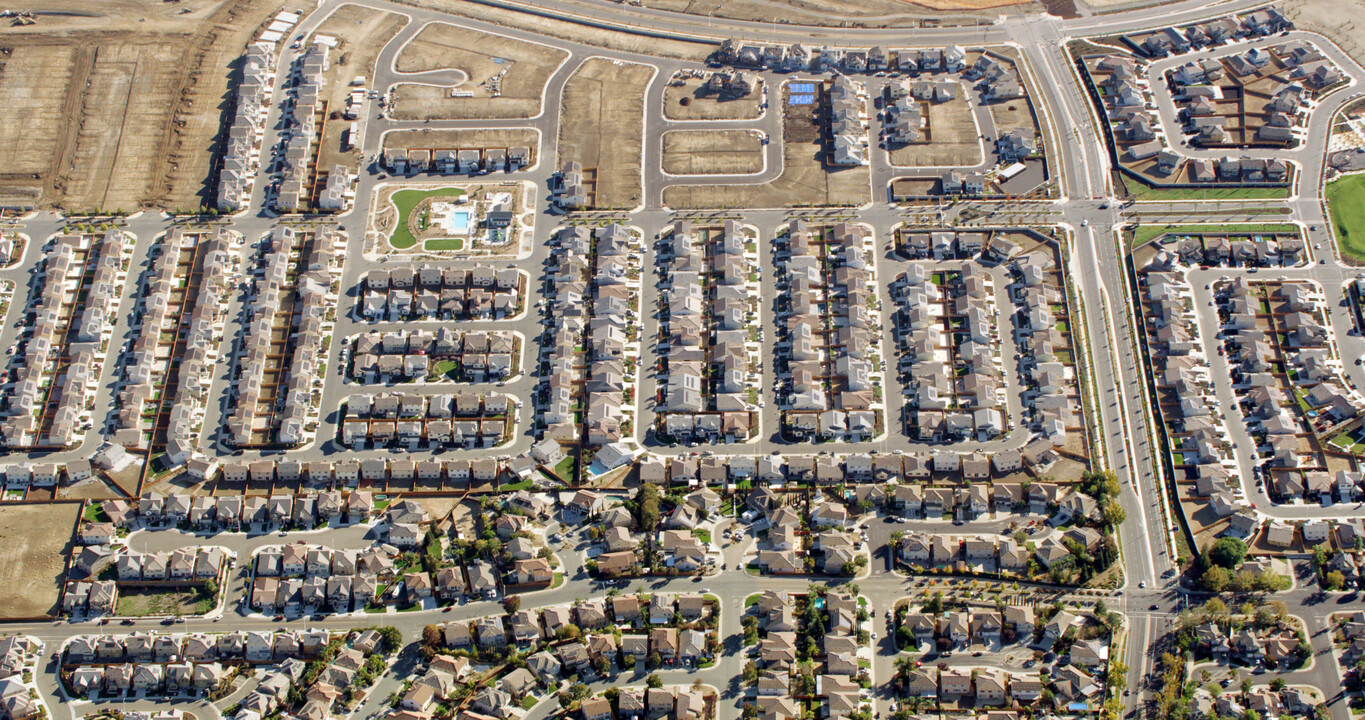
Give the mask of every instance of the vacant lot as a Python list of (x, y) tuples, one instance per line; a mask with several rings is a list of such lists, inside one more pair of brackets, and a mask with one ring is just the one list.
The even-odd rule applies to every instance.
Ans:
[(0, 587), (7, 588), (0, 592), (0, 619), (8, 620), (54, 614), (80, 508), (80, 503), (62, 503), (58, 504), (0, 505)]
[[(542, 96), (546, 82), (568, 56), (563, 50), (443, 23), (433, 23), (426, 26), (397, 56), (394, 66), (401, 72), (423, 72), (435, 70), (458, 69), (467, 74), (468, 79), (460, 88), (474, 92), (473, 97), (451, 98), (451, 88), (404, 84), (395, 89), (394, 117), (398, 119), (466, 119), (534, 117), (541, 112)], [(492, 78), (500, 87), (500, 95), (493, 97), (489, 83)]]
[(890, 150), (891, 164), (898, 166), (919, 167), (968, 167), (976, 165), (982, 161), (980, 134), (971, 108), (966, 99), (960, 95), (957, 99), (936, 103), (926, 103), (921, 106), (927, 120), (926, 143), (894, 146)]
[(171, 588), (142, 588), (126, 587), (120, 588), (115, 609), (115, 615), (137, 617), (158, 616), (202, 615), (213, 609), (217, 597), (204, 586), (184, 586)]
[(664, 192), (663, 202), (672, 209), (766, 208), (806, 206), (855, 206), (868, 202), (871, 196), (869, 168), (865, 166), (828, 168), (823, 163), (825, 150), (821, 138), (820, 124), (813, 106), (787, 107), (784, 99), (783, 141), (782, 154), (784, 164), (780, 175), (770, 183), (667, 187)]
[(742, 130), (722, 131), (670, 131), (664, 135), (662, 165), (665, 172), (677, 175), (732, 174), (749, 174), (761, 172), (763, 168), (763, 148), (760, 137), (753, 132)]
[(409, 130), (392, 132), (386, 135), (384, 141), (385, 148), (426, 149), (485, 149), (492, 148), (527, 147), (531, 150), (530, 166), (538, 161), (539, 135), (534, 129), (513, 128), (509, 129), (449, 130)]
[(203, 203), (229, 93), (229, 77), (249, 38), (286, 3), (276, 0), (189, 0), (179, 3), (114, 0), (98, 3), (57, 0), (43, 3), (41, 20), (32, 26), (8, 28), (0, 47), (0, 97), (12, 111), (0, 123), (0, 197), (71, 209), (131, 209), (151, 205), (168, 208), (195, 207)]
[(572, 160), (581, 162), (584, 168), (597, 168), (597, 181), (592, 203), (595, 208), (633, 208), (641, 203), (641, 164), (644, 96), (646, 88), (657, 69), (651, 66), (592, 58), (579, 67), (564, 89), (560, 128), (558, 165)]
[(688, 78), (680, 85), (669, 84), (665, 89), (664, 102), (664, 117), (673, 120), (733, 120), (756, 119), (761, 116), (762, 83), (752, 94), (734, 99), (703, 91), (706, 81), (702, 78)]
[[(331, 54), (324, 91), (329, 110), (344, 110), (349, 92), (354, 89), (349, 84), (355, 76), (373, 77), (376, 57), (382, 49), (409, 21), (403, 16), (346, 3), (337, 9), (316, 29), (316, 34), (329, 36), (336, 39), (337, 43)], [(329, 171), (332, 166), (339, 163), (351, 167), (357, 166), (361, 154), (358, 148), (343, 150), (342, 138), (350, 123), (341, 120), (329, 121), (323, 128), (319, 145), (317, 167), (323, 171)]]

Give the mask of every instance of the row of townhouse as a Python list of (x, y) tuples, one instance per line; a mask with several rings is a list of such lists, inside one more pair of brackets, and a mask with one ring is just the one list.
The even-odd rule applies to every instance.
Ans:
[(881, 324), (877, 306), (876, 270), (869, 250), (870, 236), (865, 227), (848, 223), (814, 227), (799, 219), (792, 221), (781, 239), (779, 281), (784, 287), (779, 313), (779, 353), (786, 361), (788, 379), (783, 380), (784, 429), (795, 437), (839, 438), (854, 441), (871, 438), (875, 434), (881, 401), (876, 398), (873, 361), (880, 356), (878, 340)]
[[(226, 462), (221, 467), (221, 477), (230, 482), (260, 482), (305, 480), (314, 485), (330, 485), (355, 487), (360, 483), (382, 483), (389, 480), (399, 482), (417, 479), (426, 481), (445, 480), (462, 484), (491, 481), (504, 475), (526, 477), (522, 472), (525, 460), (535, 461), (530, 452), (509, 459), (489, 458), (437, 458), (415, 459), (400, 457), (375, 457), (334, 461), (259, 460), (251, 462)], [(255, 502), (251, 496), (244, 499), (243, 503)], [(353, 492), (348, 497), (354, 500), (357, 496)], [(353, 512), (348, 515), (356, 521)], [(217, 477), (212, 473), (207, 477)]]
[(113, 614), (118, 594), (117, 583), (111, 580), (96, 580), (88, 582), (80, 581), (67, 581), (62, 597), (62, 613), (68, 615), (84, 615), (92, 616)]
[(901, 626), (905, 630), (898, 633), (904, 640), (920, 646), (943, 638), (955, 647), (967, 647), (973, 643), (988, 644), (1011, 640), (1016, 641), (1031, 642), (1035, 632), (1035, 618), (1032, 606), (1006, 606), (1003, 611), (978, 608), (948, 612), (938, 615), (921, 612), (908, 612), (901, 618)]
[(1260, 629), (1250, 626), (1237, 629), (1224, 627), (1216, 622), (1205, 622), (1194, 629), (1194, 642), (1197, 649), (1222, 665), (1234, 661), (1254, 665), (1264, 665), (1273, 669), (1285, 668), (1297, 659), (1303, 659), (1298, 636), (1292, 630), (1274, 627)]
[(1274, 267), (1299, 265), (1305, 260), (1305, 248), (1303, 240), (1295, 234), (1265, 234), (1254, 239), (1235, 240), (1225, 235), (1214, 235), (1169, 237), (1164, 241), (1156, 241), (1157, 252), (1148, 269), (1158, 271), (1179, 271), (1181, 267), (1210, 266)]
[[(955, 476), (968, 480), (983, 480), (1010, 475), (1024, 467), (1045, 467), (1057, 458), (1049, 443), (1046, 450), (1030, 445), (1018, 450), (960, 452), (946, 449), (886, 454), (855, 453), (844, 455), (735, 455), (724, 457), (675, 456), (667, 458), (649, 455), (641, 458), (637, 468), (641, 481), (658, 484), (713, 486), (745, 480), (775, 485), (790, 481), (819, 485), (834, 485), (846, 483), (901, 483), (905, 481), (926, 480), (935, 475)], [(882, 498), (888, 493), (884, 488), (875, 492)]]
[(1150, 57), (1162, 57), (1174, 54), (1181, 54), (1203, 47), (1217, 45), (1242, 39), (1266, 36), (1293, 27), (1292, 23), (1277, 9), (1272, 6), (1241, 15), (1225, 16), (1186, 26), (1165, 28), (1137, 36), (1124, 36), (1124, 41), (1138, 51)]
[(219, 209), (230, 212), (242, 210), (248, 202), (259, 163), (258, 151), (264, 132), (263, 124), (268, 112), (267, 106), (273, 92), (274, 71), (277, 59), (274, 45), (264, 42), (257, 42), (248, 46), (242, 60), (242, 78), (234, 91), (234, 113), (226, 135), (223, 153), (223, 165), (219, 172), (217, 188), (217, 205)]
[(30, 718), (47, 717), (48, 710), (36, 691), (31, 675), (36, 672), (38, 655), (42, 649), (41, 643), (27, 636), (9, 636), (0, 639), (0, 653), (4, 653), (0, 669), (0, 714), (11, 720), (26, 720)]
[(617, 689), (616, 707), (614, 712), (610, 701), (604, 697), (594, 697), (585, 700), (581, 703), (577, 714), (584, 720), (642, 720), (646, 717), (671, 720), (702, 720), (715, 715), (707, 699), (707, 691), (684, 686), (654, 688), (624, 687)]
[(868, 141), (866, 85), (839, 74), (825, 84), (826, 115), (828, 139), (831, 149), (828, 164), (838, 166), (855, 166), (867, 164)]
[(215, 689), (226, 675), (222, 664), (215, 662), (196, 663), (184, 662), (166, 663), (123, 663), (100, 666), (78, 667), (71, 672), (67, 687), (75, 697), (91, 697), (103, 694), (114, 696), (131, 692), (139, 692), (148, 697), (164, 694), (170, 696), (205, 694)]
[(119, 582), (158, 581), (183, 581), (200, 582), (219, 579), (233, 557), (228, 551), (218, 546), (204, 547), (183, 547), (173, 551), (165, 551), (141, 553), (129, 550), (116, 558), (114, 565)]
[(997, 437), (1006, 430), (1003, 369), (1000, 354), (1000, 316), (993, 277), (981, 264), (969, 260), (955, 273), (949, 273), (942, 286), (933, 282), (922, 264), (914, 264), (893, 283), (893, 297), (898, 301), (895, 322), (901, 352), (900, 371), (905, 375), (904, 384), (913, 396), (906, 401), (913, 410), (906, 418), (915, 426), (917, 439), (927, 442), (954, 442), (971, 437), (984, 441)]
[[(1010, 240), (995, 233), (957, 232), (948, 230), (917, 232), (912, 231), (898, 232), (895, 239), (895, 248), (897, 253), (910, 260), (975, 260), (983, 265), (992, 266), (1006, 262), (1019, 251), (1019, 246)], [(924, 269), (916, 270), (912, 265), (906, 272), (919, 275)]]
[[(678, 441), (697, 439), (710, 442), (747, 440), (751, 433), (754, 407), (747, 398), (755, 383), (747, 343), (758, 305), (749, 284), (758, 262), (745, 254), (752, 237), (737, 221), (727, 219), (718, 234), (713, 233), (709, 242), (699, 242), (698, 233), (689, 221), (680, 221), (661, 245), (660, 284), (659, 384), (663, 398), (657, 408), (661, 434)], [(608, 383), (616, 382), (615, 376), (601, 378)]]
[(443, 268), (424, 264), (419, 266), (370, 270), (364, 275), (361, 299), (361, 313), (368, 320), (442, 319), (446, 320), (510, 318), (520, 312), (524, 304), (527, 283), (524, 273), (514, 268), (496, 268), (478, 263), (471, 268)]
[[(327, 490), (311, 494), (294, 495), (290, 494), (210, 497), (175, 493), (164, 495), (155, 491), (147, 491), (134, 504), (124, 500), (106, 500), (100, 505), (113, 526), (130, 528), (138, 521), (147, 524), (188, 525), (201, 530), (239, 530), (243, 528), (292, 525), (311, 528), (320, 523), (335, 522), (344, 512), (351, 523), (367, 522), (374, 511), (373, 495), (366, 491), (352, 490), (344, 498), (340, 491)], [(234, 473), (227, 478), (230, 482), (271, 482), (296, 483), (304, 477), (299, 462), (256, 461), (248, 465), (232, 466), (244, 468), (241, 476)], [(108, 542), (96, 534), (87, 540), (84, 524), (78, 538), (84, 545)], [(315, 471), (311, 480), (318, 482), (321, 478)]]
[(81, 635), (74, 637), (65, 644), (62, 660), (63, 666), (103, 665), (127, 662), (140, 663), (166, 663), (180, 660), (193, 663), (210, 662), (269, 662), (289, 658), (310, 658), (319, 655), (331, 639), (327, 630), (308, 630), (254, 631), (238, 631), (220, 634), (136, 632), (126, 635)]
[[(239, 447), (259, 444), (264, 423), (266, 442), (294, 446), (304, 442), (309, 425), (315, 421), (318, 372), (325, 362), (321, 347), (329, 332), (336, 301), (333, 266), (340, 261), (335, 248), (343, 237), (331, 228), (313, 232), (311, 242), (305, 243), (293, 227), (276, 227), (261, 245), (259, 264), (236, 355), (233, 409), (225, 419), (228, 443)], [(266, 387), (266, 368), (275, 363), (282, 365), (286, 378), (273, 388)], [(283, 321), (288, 337), (282, 348), (276, 346), (277, 325)], [(261, 402), (269, 397), (274, 403), (262, 413)], [(280, 352), (287, 356), (272, 360)]]
[[(110, 229), (102, 235), (62, 235), (54, 239), (45, 257), (28, 312), (28, 334), (12, 358), (10, 375), (14, 380), (5, 399), (4, 419), (0, 421), (0, 437), (7, 447), (44, 446), (69, 446), (79, 442), (88, 398), (97, 381), (117, 313), (126, 272), (123, 265), (132, 237), (120, 229)], [(75, 314), (71, 306), (80, 292), (85, 292), (81, 313)], [(62, 364), (59, 359), (66, 359), (61, 378), (53, 375)], [(47, 424), (46, 432), (39, 438), (41, 417)]]
[(548, 369), (538, 391), (544, 406), (540, 414), (544, 437), (570, 443), (582, 440), (593, 447), (615, 443), (627, 436), (634, 403), (626, 398), (635, 391), (639, 317), (640, 260), (642, 249), (636, 232), (616, 223), (591, 229), (583, 225), (564, 227), (556, 234), (548, 267), (548, 296), (549, 343), (545, 350)]
[[(222, 338), (228, 289), (236, 274), (238, 233), (221, 227), (214, 230), (206, 241), (186, 236), (182, 228), (174, 228), (159, 245), (160, 253), (152, 259), (141, 290), (142, 306), (123, 370), (125, 380), (118, 393), (118, 408), (114, 441), (126, 447), (145, 447), (150, 434), (145, 426), (148, 413), (158, 411), (161, 405), (160, 391), (169, 384), (170, 361), (158, 355), (163, 351), (162, 338), (169, 328), (186, 345), (176, 369), (175, 394), (170, 405), (164, 459), (169, 468), (181, 466), (195, 455), (207, 397)], [(181, 281), (188, 283), (190, 278), (177, 277), (182, 253), (190, 253), (192, 274), (195, 255), (201, 256), (197, 264), (201, 273), (194, 297), (182, 296), (180, 308), (172, 308), (172, 298)]]
[[(715, 637), (709, 631), (672, 627), (654, 627), (645, 632), (612, 633), (613, 622), (619, 625), (638, 625), (639, 621), (632, 623), (615, 620), (605, 614), (600, 606), (579, 612), (577, 607), (553, 607), (538, 611), (520, 611), (509, 616), (496, 616), (469, 621), (446, 623), (439, 626), (445, 645), (456, 650), (505, 648), (510, 645), (535, 646), (545, 641), (554, 642), (564, 628), (577, 627), (582, 631), (581, 639), (565, 641), (531, 656), (548, 655), (555, 663), (527, 662), (537, 675), (548, 674), (557, 677), (561, 668), (568, 673), (589, 672), (594, 664), (604, 660), (611, 668), (619, 667), (627, 654), (642, 663), (653, 653), (666, 663), (698, 661), (711, 656)], [(672, 623), (675, 617), (670, 615), (667, 622)], [(632, 612), (641, 613), (637, 605)]]
[(362, 381), (386, 381), (396, 378), (425, 379), (438, 363), (454, 363), (453, 374), (456, 379), (471, 382), (489, 382), (506, 380), (520, 372), (523, 341), (520, 335), (511, 331), (460, 331), (445, 326), (435, 331), (419, 330), (370, 331), (355, 337), (351, 374), (354, 379)]
[(1027, 423), (1036, 436), (1021, 450), (1030, 464), (1044, 466), (1057, 458), (1055, 449), (1066, 444), (1069, 429), (1081, 427), (1078, 383), (1076, 366), (1063, 363), (1058, 351), (1074, 343), (1070, 336), (1064, 339), (1058, 329), (1059, 323), (1052, 307), (1067, 305), (1066, 291), (1053, 255), (1049, 251), (1038, 250), (1014, 257), (1010, 264), (1013, 330), (1024, 380), (1023, 395)]
[(394, 443), (411, 447), (424, 442), (433, 446), (493, 447), (505, 443), (516, 424), (516, 405), (506, 394), (459, 392), (452, 394), (421, 395), (417, 394), (350, 395), (346, 402), (346, 414), (341, 425), (341, 441), (349, 447), (365, 446), (382, 447)]
[(500, 172), (514, 172), (532, 164), (532, 150), (526, 146), (475, 148), (393, 147), (386, 143), (382, 157), (383, 164), (391, 174), (470, 174)]
[(765, 67), (772, 70), (793, 71), (817, 70), (822, 72), (836, 69), (856, 73), (895, 70), (906, 73), (939, 72), (957, 73), (966, 68), (967, 52), (958, 45), (950, 45), (945, 48), (915, 49), (888, 49), (878, 46), (867, 49), (849, 49), (826, 46), (816, 49), (807, 48), (801, 42), (788, 46), (746, 43), (736, 39), (726, 39), (718, 50), (717, 57), (721, 62), (748, 67)]
[(317, 126), (319, 110), (325, 107), (321, 94), (329, 61), (329, 46), (315, 41), (295, 62), (291, 70), (289, 96), (283, 100), (286, 110), (283, 117), (285, 141), (277, 148), (276, 165), (280, 172), (280, 179), (274, 202), (275, 209), (284, 214), (306, 210), (310, 166), (314, 165), (313, 143), (320, 130)]

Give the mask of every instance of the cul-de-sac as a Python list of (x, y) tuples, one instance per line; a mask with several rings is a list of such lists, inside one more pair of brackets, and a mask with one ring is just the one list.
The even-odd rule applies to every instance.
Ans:
[(0, 720), (1365, 720), (1365, 44), (1362, 0), (21, 0), (0, 17)]

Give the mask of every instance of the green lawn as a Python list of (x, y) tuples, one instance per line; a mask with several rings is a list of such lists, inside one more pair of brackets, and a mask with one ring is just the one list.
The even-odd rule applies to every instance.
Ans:
[(1357, 262), (1365, 262), (1365, 175), (1351, 175), (1333, 181), (1326, 186), (1325, 194), (1330, 217), (1341, 253)]
[(1223, 200), (1243, 200), (1282, 199), (1288, 197), (1290, 188), (1266, 188), (1260, 187), (1238, 188), (1159, 188), (1146, 185), (1130, 178), (1125, 178), (1131, 198), (1140, 201)]
[(693, 535), (703, 543), (708, 545), (711, 541), (711, 531), (701, 528), (697, 528), (693, 530)]
[(448, 187), (427, 191), (412, 189), (399, 190), (391, 194), (390, 200), (397, 210), (398, 220), (394, 231), (389, 238), (389, 244), (398, 249), (406, 249), (415, 245), (417, 241), (408, 230), (408, 221), (409, 215), (416, 205), (426, 198), (443, 196), (452, 197), (458, 197), (465, 194), (465, 190), (458, 188)]
[(83, 516), (86, 521), (94, 523), (99, 522), (108, 522), (109, 518), (102, 508), (100, 504), (93, 501), (86, 506)]
[(451, 250), (457, 251), (463, 249), (465, 241), (461, 238), (437, 238), (426, 241), (425, 248), (432, 251)]
[(1164, 234), (1195, 234), (1208, 233), (1231, 234), (1242, 233), (1246, 234), (1299, 233), (1298, 226), (1290, 224), (1229, 224), (1183, 225), (1150, 224), (1140, 225), (1133, 232), (1132, 247), (1137, 247)]

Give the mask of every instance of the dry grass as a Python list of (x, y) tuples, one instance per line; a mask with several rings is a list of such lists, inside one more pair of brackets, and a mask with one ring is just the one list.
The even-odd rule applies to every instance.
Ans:
[(135, 209), (142, 206), (193, 207), (203, 203), (228, 97), (229, 77), (247, 42), (285, 3), (280, 0), (189, 0), (179, 3), (120, 0), (92, 3), (75, 0), (49, 0), (36, 9), (44, 13), (36, 25), (9, 29), (0, 45), (0, 98), (24, 112), (8, 114), (23, 127), (0, 129), (0, 156), (7, 160), (0, 174), (0, 196), (71, 209)]
[(585, 168), (597, 168), (597, 184), (593, 205), (598, 208), (633, 208), (641, 203), (641, 162), (645, 89), (657, 70), (651, 66), (593, 58), (584, 62), (565, 86), (559, 133), (559, 165), (569, 161), (580, 161)]
[(763, 148), (760, 137), (751, 131), (739, 130), (713, 131), (670, 131), (664, 135), (662, 165), (665, 172), (677, 175), (730, 174), (749, 174), (761, 172), (763, 168)]
[[(460, 87), (474, 91), (474, 97), (450, 98), (450, 88), (405, 84), (395, 89), (395, 118), (413, 120), (438, 119), (533, 118), (540, 113), (545, 84), (558, 67), (567, 59), (568, 54), (558, 49), (443, 23), (430, 23), (396, 56), (395, 65), (400, 72), (421, 72), (456, 68), (466, 73), (469, 79)], [(501, 73), (501, 96), (492, 97), (483, 83)]]
[[(749, 95), (741, 98), (724, 99), (713, 93), (704, 93), (705, 78), (688, 78), (680, 85), (669, 84), (665, 89), (664, 100), (664, 116), (671, 120), (739, 120), (756, 119), (761, 116), (762, 85)], [(687, 106), (681, 103), (685, 99), (689, 100)]]
[(0, 620), (20, 619), (54, 614), (67, 560), (71, 550), (74, 527), (80, 512), (80, 503), (0, 505), (0, 586), (8, 589), (0, 592)]

